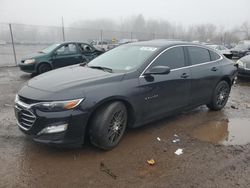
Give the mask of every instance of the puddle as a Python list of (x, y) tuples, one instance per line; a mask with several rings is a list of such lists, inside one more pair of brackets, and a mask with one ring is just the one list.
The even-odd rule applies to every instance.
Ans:
[(244, 145), (248, 143), (250, 143), (250, 119), (239, 119), (235, 118), (235, 119), (215, 121), (210, 121), (203, 124), (201, 124), (197, 126), (192, 130), (190, 134), (191, 136), (200, 140), (210, 142), (215, 144), (230, 145)]

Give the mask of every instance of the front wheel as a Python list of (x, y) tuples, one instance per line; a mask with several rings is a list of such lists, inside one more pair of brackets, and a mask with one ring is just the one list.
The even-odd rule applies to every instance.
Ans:
[(226, 104), (229, 97), (230, 92), (231, 88), (229, 84), (225, 81), (220, 81), (217, 85), (213, 93), (211, 102), (208, 104), (207, 105), (207, 106), (209, 109), (217, 111), (222, 109)]
[(38, 74), (41, 74), (47, 72), (51, 70), (51, 66), (50, 65), (46, 63), (41, 63), (43, 64), (39, 65), (38, 70)]
[(105, 105), (96, 112), (93, 117), (90, 123), (89, 134), (91, 143), (99, 148), (106, 150), (112, 149), (113, 148), (118, 144), (122, 137), (125, 131), (127, 124), (127, 110), (125, 106), (122, 102), (112, 102), (112, 103)]

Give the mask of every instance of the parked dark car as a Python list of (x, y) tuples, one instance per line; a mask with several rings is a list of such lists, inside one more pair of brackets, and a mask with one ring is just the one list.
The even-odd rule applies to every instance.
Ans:
[(221, 53), (226, 57), (230, 59), (232, 59), (233, 55), (231, 51), (224, 46), (223, 45), (211, 44), (207, 44), (208, 47), (213, 48), (217, 50)]
[(31, 135), (35, 141), (50, 144), (77, 145), (83, 144), (85, 138), (89, 138), (93, 145), (106, 150), (115, 147), (121, 139), (127, 127), (137, 127), (169, 115), (205, 104), (212, 110), (221, 110), (225, 105), (228, 99), (231, 87), (238, 69), (233, 65), (232, 61), (220, 55), (214, 50), (204, 46), (181, 42), (159, 41), (160, 40), (126, 44), (109, 51), (86, 64), (72, 66), (48, 72), (32, 79), (18, 92), (15, 102), (15, 111), (19, 128), (25, 133)]
[(66, 66), (77, 64), (84, 62), (88, 62), (104, 52), (105, 51), (97, 49), (94, 47), (86, 43), (72, 42), (63, 42), (65, 43), (58, 44), (54, 44), (38, 52), (39, 53), (32, 54), (22, 59), (20, 63), (19, 64), (20, 69), (25, 72), (32, 73), (36, 73), (40, 74), (48, 71), (54, 69)]
[(233, 55), (233, 57), (235, 57), (240, 58), (246, 56), (244, 55), (249, 55), (250, 53), (250, 43), (248, 44), (240, 44), (238, 45), (232, 49), (231, 50), (231, 51)]
[(243, 57), (237, 61), (238, 69), (238, 77), (245, 77), (250, 78), (250, 55), (248, 55)]

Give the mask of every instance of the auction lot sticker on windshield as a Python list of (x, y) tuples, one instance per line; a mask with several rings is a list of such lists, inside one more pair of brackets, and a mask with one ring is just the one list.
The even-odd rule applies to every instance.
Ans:
[(154, 47), (141, 47), (140, 50), (149, 51), (156, 51), (158, 49)]

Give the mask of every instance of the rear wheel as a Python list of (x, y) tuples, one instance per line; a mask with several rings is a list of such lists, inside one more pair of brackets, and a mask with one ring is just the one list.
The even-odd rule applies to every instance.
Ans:
[(217, 111), (222, 109), (226, 104), (229, 97), (231, 87), (230, 86), (226, 81), (220, 81), (217, 85), (213, 93), (212, 99), (210, 104), (207, 104), (207, 107), (212, 110), (216, 110)]
[(90, 127), (89, 130), (90, 142), (94, 145), (101, 149), (108, 150), (113, 148), (118, 144), (122, 137), (125, 131), (127, 123), (127, 110), (125, 106), (122, 102), (114, 102), (104, 106), (95, 113), (91, 121)]
[(50, 71), (52, 69), (50, 65), (46, 63), (41, 63), (43, 64), (39, 65), (38, 70), (38, 74), (40, 74)]

